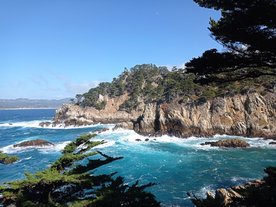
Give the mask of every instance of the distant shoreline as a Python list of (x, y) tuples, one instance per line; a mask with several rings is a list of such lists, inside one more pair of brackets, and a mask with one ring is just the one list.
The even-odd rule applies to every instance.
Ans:
[(46, 109), (56, 109), (59, 107), (39, 107), (33, 108), (35, 107), (32, 107), (28, 108), (0, 108), (0, 110), (31, 110)]

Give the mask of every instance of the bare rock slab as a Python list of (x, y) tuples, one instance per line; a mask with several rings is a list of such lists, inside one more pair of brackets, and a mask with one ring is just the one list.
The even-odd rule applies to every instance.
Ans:
[(12, 145), (15, 147), (40, 147), (49, 146), (53, 146), (54, 144), (48, 141), (40, 139), (36, 139), (36, 140), (25, 141), (18, 144)]
[(213, 142), (207, 142), (200, 144), (203, 145), (209, 145), (213, 147), (218, 147), (235, 148), (243, 148), (250, 147), (250, 144), (243, 140), (235, 138), (236, 139), (231, 139), (221, 140)]

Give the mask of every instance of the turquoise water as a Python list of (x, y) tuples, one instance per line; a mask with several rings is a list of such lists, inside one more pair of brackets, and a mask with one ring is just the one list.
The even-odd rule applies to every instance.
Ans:
[[(149, 141), (145, 141), (146, 138), (139, 135), (132, 131), (120, 129), (115, 131), (111, 131), (112, 125), (97, 125), (84, 128), (42, 128), (38, 125), (41, 120), (49, 120), (53, 118), (55, 110), (0, 110), (0, 150), (10, 154), (19, 156), (20, 160), (14, 164), (8, 165), (4, 165), (0, 164), (0, 184), (12, 180), (18, 179), (24, 177), (24, 172), (35, 172), (45, 168), (60, 156), (60, 151), (69, 141), (74, 139), (78, 135), (106, 127), (110, 128), (110, 130), (99, 135), (97, 139), (107, 141), (104, 145), (99, 146), (97, 149), (111, 156), (123, 156), (124, 158), (102, 167), (95, 171), (96, 174), (115, 172), (124, 177), (126, 182), (131, 183), (139, 180), (141, 184), (153, 181), (156, 185), (147, 189), (155, 194), (158, 200), (165, 206), (193, 206), (185, 193), (192, 192), (203, 197), (206, 191), (222, 187), (226, 187), (242, 183), (252, 179), (260, 178), (264, 176), (263, 169), (268, 166), (276, 165), (276, 147), (268, 144), (271, 140), (264, 140), (256, 138), (243, 138), (251, 144), (251, 147), (247, 149), (224, 149), (212, 148), (208, 146), (201, 146), (200, 143), (207, 141), (229, 138), (226, 136), (215, 136), (211, 138), (196, 138), (180, 139), (168, 136), (164, 136), (157, 138), (149, 138)], [(38, 139), (37, 138), (48, 140), (54, 143), (54, 147), (35, 149), (14, 149), (13, 145), (24, 140)], [(142, 139), (139, 143), (135, 139)]]

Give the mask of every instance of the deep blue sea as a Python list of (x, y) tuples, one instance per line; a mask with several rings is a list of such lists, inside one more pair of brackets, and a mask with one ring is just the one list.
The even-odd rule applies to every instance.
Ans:
[[(199, 196), (204, 196), (207, 191), (216, 189), (222, 187), (227, 187), (245, 182), (252, 179), (261, 178), (265, 175), (263, 169), (268, 166), (276, 166), (276, 147), (268, 144), (271, 140), (265, 140), (257, 138), (243, 138), (251, 144), (251, 147), (247, 149), (226, 149), (212, 148), (208, 146), (201, 146), (200, 143), (221, 139), (225, 139), (230, 136), (216, 136), (208, 138), (194, 138), (182, 139), (166, 136), (155, 138), (149, 138), (149, 141), (145, 141), (146, 137), (143, 137), (130, 130), (119, 129), (112, 132), (112, 125), (97, 125), (84, 128), (65, 128), (61, 127), (53, 128), (42, 128), (38, 126), (39, 122), (46, 120), (50, 120), (54, 117), (55, 110), (49, 109), (37, 109), (33, 110), (0, 110), (0, 150), (11, 155), (16, 155), (21, 159), (17, 162), (10, 165), (4, 165), (0, 164), (0, 184), (9, 181), (24, 178), (24, 172), (35, 172), (44, 169), (48, 166), (60, 156), (60, 152), (67, 143), (79, 135), (101, 128), (107, 127), (111, 129), (97, 136), (96, 139), (107, 141), (97, 149), (111, 156), (123, 156), (124, 158), (102, 167), (95, 171), (96, 174), (115, 172), (124, 177), (126, 183), (131, 183), (139, 180), (141, 184), (152, 182), (156, 182), (155, 186), (148, 188), (148, 190), (156, 195), (157, 199), (165, 206), (193, 206), (186, 194), (188, 192), (192, 192)], [(15, 144), (24, 141), (38, 138), (50, 141), (56, 145), (52, 147), (36, 149), (32, 148), (26, 149), (17, 149), (12, 146)], [(140, 143), (135, 139), (141, 139)]]

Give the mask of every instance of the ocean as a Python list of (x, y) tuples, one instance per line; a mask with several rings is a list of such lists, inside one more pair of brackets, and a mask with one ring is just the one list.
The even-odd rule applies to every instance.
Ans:
[[(119, 156), (123, 156), (124, 158), (99, 168), (94, 171), (95, 174), (118, 172), (115, 176), (119, 175), (124, 177), (125, 183), (134, 183), (137, 179), (141, 185), (149, 182), (153, 182), (157, 184), (147, 189), (155, 195), (157, 200), (161, 202), (163, 206), (193, 206), (186, 192), (193, 193), (198, 196), (204, 196), (207, 191), (213, 191), (218, 188), (231, 186), (243, 183), (250, 180), (262, 178), (265, 175), (263, 169), (268, 166), (276, 166), (276, 146), (269, 145), (270, 140), (264, 140), (260, 138), (251, 138), (239, 137), (250, 143), (251, 147), (246, 149), (224, 149), (207, 146), (202, 146), (199, 144), (208, 141), (212, 141), (229, 138), (230, 136), (222, 135), (206, 138), (199, 138), (191, 137), (187, 139), (166, 136), (158, 137), (144, 137), (131, 130), (120, 129), (113, 131), (112, 129), (114, 125), (103, 125), (99, 124), (86, 127), (67, 127), (43, 128), (39, 127), (39, 122), (50, 120), (54, 117), (55, 110), (51, 109), (30, 109), (26, 110), (0, 110), (0, 151), (13, 155), (17, 155), (21, 159), (14, 164), (6, 165), (0, 164), (0, 184), (10, 181), (24, 178), (24, 173), (29, 172), (33, 173), (44, 169), (61, 156), (60, 152), (66, 144), (78, 136), (102, 128), (109, 128), (109, 130), (97, 136), (96, 139), (101, 140), (105, 140), (106, 143), (97, 147), (97, 150), (114, 157)], [(13, 145), (20, 142), (33, 139), (43, 139), (51, 142), (55, 144), (53, 147), (16, 149)]]

